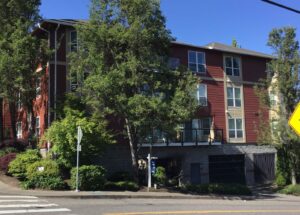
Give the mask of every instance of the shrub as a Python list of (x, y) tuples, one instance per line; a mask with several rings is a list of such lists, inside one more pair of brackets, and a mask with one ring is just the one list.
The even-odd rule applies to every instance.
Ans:
[(22, 182), (21, 185), (24, 189), (35, 189), (35, 188), (51, 190), (62, 190), (66, 188), (66, 184), (64, 182), (61, 178), (62, 177), (55, 176), (57, 177), (51, 176), (48, 177), (44, 175), (37, 175), (36, 177), (26, 181)]
[(1, 157), (0, 158), (0, 170), (4, 172), (5, 173), (7, 173), (9, 164), (15, 159), (17, 154), (15, 153), (10, 153), (5, 155)]
[[(94, 165), (85, 165), (80, 167), (79, 168), (79, 179), (78, 188), (79, 190), (94, 191), (103, 189), (105, 182), (105, 170), (103, 167)], [(76, 187), (76, 168), (72, 168), (71, 173), (71, 185), (74, 190)]]
[(284, 194), (293, 195), (300, 196), (300, 186), (299, 184), (297, 185), (289, 185), (287, 186), (283, 189), (279, 191), (280, 193)]
[(131, 191), (135, 191), (139, 190), (139, 188), (138, 184), (132, 181), (124, 181), (114, 182), (110, 181), (105, 183), (104, 190), (111, 191), (126, 191), (124, 190)]
[(12, 153), (16, 153), (19, 151), (15, 148), (11, 147), (6, 147), (8, 148), (4, 148), (0, 150), (0, 158), (7, 154)]
[(29, 150), (17, 155), (15, 160), (14, 160), (9, 164), (9, 168), (8, 173), (22, 180), (26, 178), (26, 175), (27, 167), (31, 164), (35, 162), (40, 160), (41, 158), (40, 154), (39, 154), (38, 150)]
[(108, 181), (114, 182), (125, 181), (132, 181), (133, 179), (133, 177), (129, 172), (123, 171), (119, 172), (117, 172), (112, 174), (108, 179)]
[(183, 191), (188, 192), (190, 192), (200, 194), (215, 194), (234, 195), (251, 195), (251, 191), (250, 190), (247, 186), (238, 184), (202, 184), (198, 185), (186, 185), (183, 189)]
[(28, 142), (21, 140), (7, 140), (3, 141), (0, 145), (0, 149), (7, 148), (14, 148), (18, 151), (24, 151), (28, 145)]
[(7, 154), (4, 150), (0, 150), (0, 158)]
[[(58, 165), (55, 161), (48, 159), (43, 159), (45, 160), (36, 161), (35, 163), (31, 164), (27, 167), (26, 176), (28, 180), (32, 180), (34, 178), (41, 176), (51, 178), (60, 176), (59, 166)], [(42, 167), (44, 168), (43, 171), (39, 171), (38, 167)]]
[(276, 176), (276, 181), (275, 181), (277, 185), (277, 186), (282, 187), (286, 185), (287, 184), (287, 180), (286, 179), (282, 174), (278, 173)]
[(165, 185), (167, 180), (166, 172), (164, 167), (158, 166), (156, 169), (156, 171), (154, 175), (154, 181), (159, 184), (161, 185)]

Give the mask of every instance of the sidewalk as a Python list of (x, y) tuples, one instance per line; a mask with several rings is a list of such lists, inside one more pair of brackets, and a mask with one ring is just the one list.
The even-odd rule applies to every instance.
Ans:
[(123, 191), (112, 191), (114, 192), (106, 191), (88, 191), (90, 192), (84, 191), (80, 192), (70, 191), (57, 191), (35, 190), (23, 190), (19, 187), (10, 185), (0, 180), (0, 195), (30, 195), (39, 197), (50, 198), (66, 198), (89, 199), (121, 199), (132, 198), (155, 199), (200, 199), (239, 200), (273, 199), (281, 199), (287, 201), (288, 198), (291, 201), (300, 201), (300, 197), (289, 196), (277, 194), (264, 195), (244, 196), (207, 195), (197, 195), (187, 194), (172, 192), (153, 192), (141, 191), (137, 192)]

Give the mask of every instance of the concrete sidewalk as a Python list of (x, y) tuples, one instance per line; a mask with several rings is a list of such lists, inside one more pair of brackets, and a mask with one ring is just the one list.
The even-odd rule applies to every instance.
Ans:
[(237, 200), (241, 199), (250, 200), (254, 198), (254, 196), (232, 196), (210, 195), (195, 195), (187, 194), (172, 192), (153, 192), (141, 191), (137, 192), (123, 191), (112, 191), (114, 192), (106, 191), (94, 191), (96, 192), (90, 191), (91, 192), (84, 191), (80, 192), (70, 191), (58, 191), (36, 190), (23, 190), (14, 186), (11, 186), (1, 181), (0, 182), (0, 195), (31, 195), (39, 197), (54, 198), (73, 198), (86, 199), (93, 198), (104, 199), (102, 198), (111, 199), (115, 199), (136, 198), (169, 199), (229, 199), (233, 200), (233, 199)]

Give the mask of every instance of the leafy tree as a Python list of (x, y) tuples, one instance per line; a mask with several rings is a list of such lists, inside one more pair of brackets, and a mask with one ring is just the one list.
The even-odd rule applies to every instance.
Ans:
[[(299, 65), (300, 61), (299, 54), (299, 44), (296, 38), (296, 29), (289, 27), (284, 27), (286, 28), (273, 29), (269, 36), (268, 45), (273, 49), (276, 56), (268, 65), (269, 77), (259, 89), (260, 98), (263, 104), (268, 106), (274, 114), (271, 120), (271, 125), (266, 125), (266, 129), (271, 129), (271, 132), (261, 128), (261, 142), (272, 143), (277, 147), (278, 153), (278, 169), (283, 176), (284, 176), (294, 184), (296, 184), (296, 177), (299, 172), (300, 144), (300, 139), (294, 131), (288, 126), (288, 121), (300, 98), (299, 83)], [(276, 95), (278, 96), (278, 103), (276, 104), (270, 99), (268, 93), (264, 89), (268, 88), (271, 96)]]
[(64, 110), (65, 116), (60, 120), (53, 122), (46, 132), (42, 142), (46, 140), (51, 142), (52, 146), (52, 152), (57, 156), (57, 161), (62, 168), (66, 168), (68, 169), (74, 166), (76, 162), (77, 131), (77, 127), (81, 126), (83, 133), (83, 137), (81, 142), (82, 148), (81, 155), (81, 164), (91, 164), (94, 155), (99, 155), (106, 143), (112, 143), (111, 137), (105, 130), (106, 125), (105, 120), (101, 119), (97, 117), (90, 118), (84, 111), (77, 110), (66, 106)]
[[(35, 85), (38, 78), (42, 73), (35, 72), (39, 65), (46, 65), (44, 62), (46, 55), (45, 44), (46, 43), (31, 34), (33, 29), (40, 18), (39, 11), (40, 0), (30, 0), (26, 1), (20, 0), (1, 0), (0, 5), (0, 24), (1, 28), (0, 35), (0, 89), (1, 105), (4, 98), (9, 104), (13, 131), (13, 135), (16, 139), (15, 117), (16, 119), (16, 108), (15, 104), (19, 98), (19, 94), (24, 107), (26, 107), (29, 112), (33, 112), (32, 102), (35, 97)], [(31, 120), (33, 124), (36, 120)], [(34, 131), (30, 131), (31, 135)], [(2, 126), (2, 120), (0, 123)]]
[(176, 126), (186, 120), (195, 112), (196, 102), (193, 96), (196, 89), (196, 78), (182, 66), (173, 72), (168, 66), (170, 43), (173, 39), (165, 25), (165, 19), (161, 13), (159, 1), (153, 0), (93, 0), (90, 12), (90, 19), (87, 23), (79, 24), (77, 28), (79, 35), (79, 50), (74, 56), (71, 64), (73, 73), (77, 73), (77, 77), (83, 77), (85, 72), (89, 72), (89, 76), (84, 80), (83, 84), (79, 90), (84, 100), (94, 113), (108, 117), (114, 117), (122, 120), (124, 125), (124, 133), (127, 137), (130, 145), (133, 168), (137, 177), (137, 145), (141, 136), (155, 128), (165, 131), (173, 131)]

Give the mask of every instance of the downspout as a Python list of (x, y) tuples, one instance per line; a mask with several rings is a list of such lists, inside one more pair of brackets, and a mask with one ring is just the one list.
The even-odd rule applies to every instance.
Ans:
[(60, 26), (60, 24), (58, 24), (56, 29), (55, 30), (55, 59), (54, 66), (55, 64), (54, 77), (54, 111), (55, 109), (54, 114), (54, 121), (56, 118), (56, 108), (57, 104), (56, 106), (57, 100), (57, 32)]
[[(51, 81), (50, 70), (51, 72), (50, 65), (52, 64), (48, 63), (48, 99), (47, 116), (48, 120), (46, 121), (48, 121), (47, 126), (49, 127), (51, 123), (51, 111), (50, 113), (51, 105), (50, 93), (51, 87)], [(46, 30), (45, 28), (41, 27), (40, 23), (38, 23), (38, 27), (42, 30), (45, 31), (48, 35), (48, 42), (49, 48), (51, 44), (50, 39), (50, 31)]]

